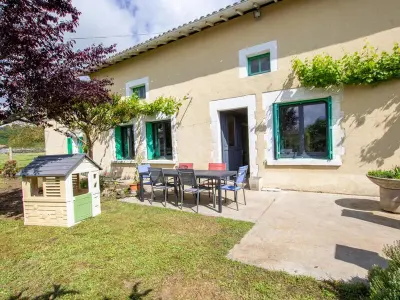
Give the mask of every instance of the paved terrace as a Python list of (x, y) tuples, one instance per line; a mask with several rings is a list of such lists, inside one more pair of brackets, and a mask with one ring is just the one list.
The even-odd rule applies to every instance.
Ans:
[[(286, 271), (292, 274), (298, 274), (307, 275), (322, 279), (330, 278), (347, 280), (365, 278), (372, 265), (377, 264), (385, 267), (386, 262), (381, 253), (382, 247), (400, 238), (400, 215), (383, 212), (379, 208), (379, 199), (374, 197), (360, 197), (356, 196), (298, 192), (264, 192), (246, 191), (247, 206), (244, 205), (242, 194), (239, 192), (239, 211), (235, 210), (237, 205), (228, 199), (224, 205), (222, 215), (217, 212), (207, 194), (202, 195), (199, 213), (210, 216), (224, 217), (239, 220), (254, 222), (254, 226), (241, 241), (228, 254), (229, 258), (268, 269)], [(196, 207), (192, 196), (186, 195), (183, 211), (194, 213)], [(121, 201), (149, 206), (149, 194), (145, 193), (145, 202), (141, 202), (136, 198), (127, 198)], [(167, 209), (179, 209), (175, 203), (175, 197), (172, 193), (167, 204)], [(164, 207), (161, 201), (163, 195), (159, 194), (153, 206)], [(228, 193), (228, 198), (232, 199), (232, 193)]]

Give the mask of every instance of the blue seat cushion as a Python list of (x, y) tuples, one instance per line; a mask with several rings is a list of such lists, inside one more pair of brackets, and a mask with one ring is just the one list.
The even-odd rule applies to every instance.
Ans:
[(233, 185), (223, 185), (222, 187), (221, 185), (221, 190), (234, 191), (236, 191), (242, 189), (240, 186), (236, 186), (236, 187)]

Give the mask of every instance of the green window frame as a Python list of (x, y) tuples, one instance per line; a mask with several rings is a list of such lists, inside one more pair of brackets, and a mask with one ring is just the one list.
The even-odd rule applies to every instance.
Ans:
[[(332, 119), (332, 100), (331, 96), (326, 98), (322, 98), (309, 100), (304, 100), (292, 102), (280, 103), (273, 103), (273, 122), (275, 154), (275, 159), (289, 158), (300, 159), (305, 158), (320, 159), (324, 159), (333, 160), (333, 139), (332, 128), (333, 124)], [(299, 155), (294, 155), (293, 157), (289, 157), (283, 152), (282, 147), (283, 140), (281, 135), (280, 110), (283, 107), (295, 107), (302, 108), (299, 110), (303, 110), (305, 106), (315, 104), (320, 104), (325, 103), (326, 125), (326, 150), (323, 156), (321, 153), (316, 153), (312, 155), (306, 154), (304, 141), (305, 139), (304, 118), (304, 114), (301, 112), (302, 117), (299, 120), (299, 130), (300, 148)]]
[(138, 86), (131, 88), (133, 94), (135, 94), (136, 93), (140, 100), (141, 99), (146, 99), (146, 89), (145, 85), (141, 85), (139, 86)]
[[(270, 52), (263, 54), (250, 57), (247, 58), (248, 64), (248, 76), (252, 76), (265, 73), (271, 72), (271, 65)], [(265, 58), (268, 62), (266, 66), (262, 66), (264, 65), (262, 63)], [(259, 66), (254, 71), (252, 67), (253, 65)]]
[(147, 159), (150, 160), (164, 159), (171, 160), (173, 157), (172, 134), (172, 129), (171, 120), (163, 120), (165, 121), (149, 122), (146, 123), (146, 133), (147, 155)]
[(117, 126), (114, 130), (114, 134), (116, 153), (116, 159), (119, 160), (131, 160), (135, 158), (134, 141), (134, 136), (133, 125), (128, 125), (124, 126)]

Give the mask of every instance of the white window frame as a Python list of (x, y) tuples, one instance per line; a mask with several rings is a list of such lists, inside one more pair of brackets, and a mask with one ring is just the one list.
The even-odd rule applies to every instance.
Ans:
[[(142, 163), (158, 164), (162, 164), (166, 165), (169, 164), (174, 165), (178, 160), (178, 155), (177, 148), (178, 150), (177, 135), (177, 123), (176, 116), (166, 116), (160, 113), (155, 116), (145, 116), (133, 120), (133, 121), (122, 125), (138, 124), (138, 126), (133, 126), (134, 130), (135, 155), (141, 155), (143, 159)], [(146, 122), (168, 121), (166, 120), (171, 120), (171, 132), (173, 157), (172, 160), (162, 159), (158, 159), (148, 160), (147, 155), (146, 127)], [(113, 150), (113, 159), (114, 157), (113, 163), (118, 164), (127, 164), (136, 163), (136, 160), (116, 160), (115, 147), (115, 143), (114, 130), (112, 130)]]
[[(248, 74), (248, 58), (251, 57), (264, 54), (266, 53), (270, 53), (270, 72), (265, 72), (268, 73), (274, 72), (278, 70), (278, 61), (277, 44), (277, 40), (272, 41), (257, 45), (243, 49), (239, 50), (239, 78), (243, 78), (250, 77)], [(260, 73), (262, 74), (252, 75), (255, 76), (260, 75), (266, 73)]]
[(142, 78), (130, 81), (126, 83), (126, 96), (128, 97), (132, 96), (133, 92), (133, 88), (135, 88), (141, 86), (145, 86), (146, 94), (146, 98), (144, 99), (149, 99), (149, 77), (144, 77)]
[[(267, 165), (308, 166), (341, 166), (342, 162), (341, 157), (345, 151), (342, 143), (344, 136), (344, 132), (340, 125), (342, 114), (340, 107), (340, 103), (343, 98), (343, 89), (338, 88), (329, 90), (323, 89), (313, 89), (300, 88), (296, 89), (291, 89), (262, 93), (263, 109), (266, 114), (266, 130), (264, 137), (266, 145), (265, 152), (265, 161)], [(275, 158), (275, 147), (273, 113), (273, 104), (278, 103), (291, 102), (305, 100), (309, 100), (329, 97), (330, 95), (332, 99), (332, 138), (333, 156), (332, 160), (312, 158), (281, 158), (277, 160)]]
[[(147, 116), (142, 118), (140, 121), (140, 140), (135, 138), (135, 148), (138, 149), (143, 156), (145, 163), (155, 164), (159, 163), (160, 164), (174, 164), (178, 161), (177, 144), (177, 124), (175, 115), (171, 116), (167, 116), (163, 114), (159, 113), (154, 117)], [(150, 122), (165, 121), (169, 120), (171, 121), (171, 130), (172, 148), (172, 152), (173, 156), (172, 160), (168, 159), (156, 159), (148, 160), (147, 153), (146, 128), (146, 123)]]

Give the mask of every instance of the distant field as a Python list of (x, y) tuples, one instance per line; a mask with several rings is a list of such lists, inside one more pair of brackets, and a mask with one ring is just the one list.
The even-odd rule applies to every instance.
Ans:
[[(24, 167), (30, 163), (33, 159), (40, 155), (44, 155), (44, 153), (14, 153), (13, 155), (13, 159), (17, 161), (17, 167), (20, 168)], [(4, 164), (8, 159), (8, 154), (0, 154), (0, 168), (3, 168)]]

